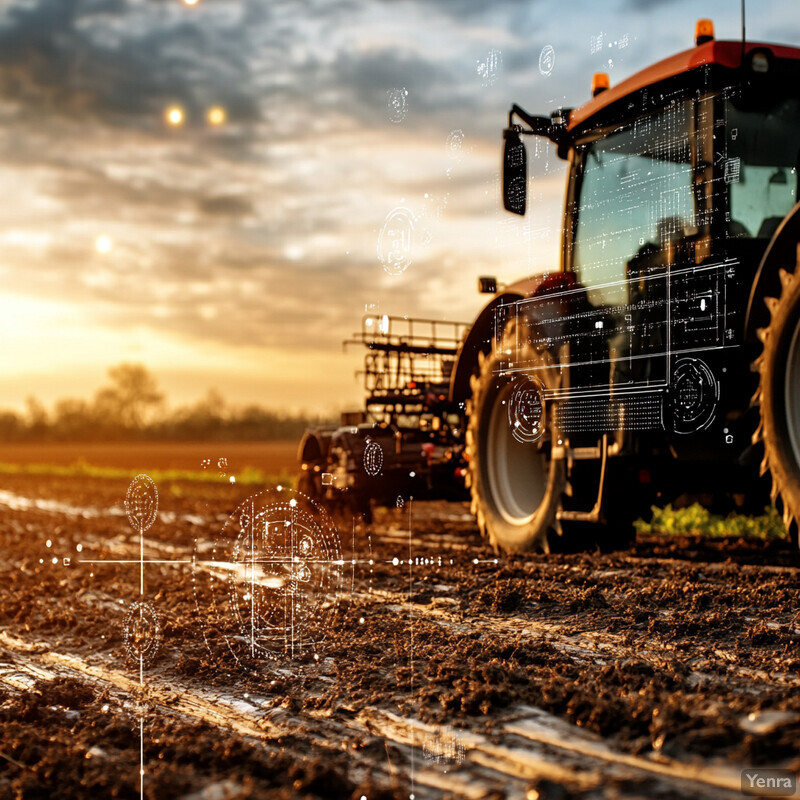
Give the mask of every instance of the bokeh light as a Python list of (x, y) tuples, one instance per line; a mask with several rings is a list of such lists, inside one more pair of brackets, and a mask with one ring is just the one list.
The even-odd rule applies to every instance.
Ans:
[(209, 108), (206, 116), (208, 124), (212, 126), (219, 126), (225, 123), (226, 119), (226, 113), (225, 109), (219, 106), (214, 106)]
[(184, 121), (184, 110), (178, 106), (172, 106), (166, 110), (166, 120), (168, 124), (174, 127), (182, 125)]

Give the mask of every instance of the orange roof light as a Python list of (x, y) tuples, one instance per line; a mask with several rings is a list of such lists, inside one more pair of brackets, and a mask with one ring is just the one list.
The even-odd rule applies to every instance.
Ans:
[(696, 22), (695, 35), (695, 42), (698, 46), (710, 41), (713, 41), (715, 37), (713, 21), (709, 19), (700, 19)]
[(610, 80), (608, 74), (604, 73), (594, 73), (592, 80), (592, 95), (593, 97), (610, 88)]

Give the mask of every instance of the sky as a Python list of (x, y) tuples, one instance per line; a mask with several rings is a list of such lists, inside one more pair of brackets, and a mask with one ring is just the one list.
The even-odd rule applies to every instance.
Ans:
[[(538, 114), (587, 101), (593, 72), (608, 71), (613, 84), (661, 58), (692, 46), (695, 19), (711, 17), (719, 39), (740, 37), (739, 0), (139, 0), (5, 0), (0, 7), (0, 355), (0, 408), (21, 408), (32, 394), (49, 405), (58, 398), (88, 396), (105, 383), (108, 368), (124, 361), (149, 367), (173, 404), (190, 402), (216, 387), (229, 401), (297, 412), (332, 413), (359, 406), (364, 392), (354, 374), (364, 353), (341, 346), (369, 312), (471, 321), (487, 299), (476, 292), (478, 275), (495, 275), (504, 282), (556, 267), (565, 171), (554, 152), (542, 150), (533, 177), (528, 216), (520, 220), (500, 210), (499, 177), (503, 129), (512, 102)], [(748, 39), (800, 45), (800, 19), (795, 0), (751, 0), (747, 23)], [(398, 215), (412, 221), (411, 247), (401, 260), (389, 260)]]

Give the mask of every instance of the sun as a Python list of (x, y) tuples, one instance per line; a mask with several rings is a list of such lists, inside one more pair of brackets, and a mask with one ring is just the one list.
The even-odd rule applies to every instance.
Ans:
[(95, 241), (95, 248), (97, 252), (104, 255), (109, 253), (112, 249), (113, 243), (110, 237), (104, 234), (98, 236)]

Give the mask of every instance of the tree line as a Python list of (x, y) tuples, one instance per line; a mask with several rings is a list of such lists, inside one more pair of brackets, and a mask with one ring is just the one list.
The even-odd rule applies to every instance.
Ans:
[(210, 389), (205, 397), (193, 404), (170, 409), (151, 372), (141, 365), (124, 363), (108, 370), (109, 383), (89, 398), (66, 398), (57, 401), (50, 411), (34, 397), (28, 397), (25, 412), (0, 411), (0, 441), (98, 441), (121, 440), (269, 440), (298, 438), (309, 425), (328, 423), (331, 419), (272, 411), (256, 405), (234, 406), (228, 404), (218, 391)]

